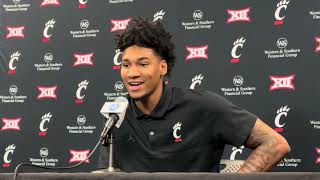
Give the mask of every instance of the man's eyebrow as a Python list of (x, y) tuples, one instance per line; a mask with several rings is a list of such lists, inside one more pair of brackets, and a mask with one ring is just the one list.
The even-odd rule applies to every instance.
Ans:
[(147, 57), (141, 57), (136, 60), (138, 61), (149, 60), (149, 58)]
[[(147, 57), (141, 57), (139, 58), (134, 60), (134, 61), (139, 62), (145, 60), (149, 60), (149, 58)], [(122, 59), (122, 62), (129, 62), (129, 59)]]

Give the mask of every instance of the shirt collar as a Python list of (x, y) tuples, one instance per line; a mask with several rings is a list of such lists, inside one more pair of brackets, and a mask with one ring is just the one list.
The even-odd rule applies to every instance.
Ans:
[(142, 119), (148, 117), (156, 119), (162, 119), (166, 112), (169, 107), (171, 101), (172, 91), (170, 91), (170, 87), (169, 89), (163, 82), (163, 89), (161, 97), (158, 103), (152, 112), (148, 115), (143, 113), (136, 105), (134, 101), (129, 96), (129, 106), (133, 113), (136, 119)]

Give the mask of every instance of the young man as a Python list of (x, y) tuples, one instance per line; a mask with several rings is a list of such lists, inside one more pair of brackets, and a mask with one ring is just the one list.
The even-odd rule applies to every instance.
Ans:
[[(175, 60), (174, 49), (170, 34), (164, 30), (160, 22), (152, 22), (139, 18), (132, 20), (126, 30), (116, 37), (117, 47), (122, 51), (121, 77), (129, 94), (129, 105), (123, 123), (119, 129), (115, 128), (114, 133), (116, 143), (114, 149), (115, 166), (126, 172), (142, 171), (149, 172), (169, 171), (180, 172), (219, 172), (219, 163), (226, 143), (235, 146), (243, 145), (254, 150), (252, 152), (238, 172), (240, 173), (268, 171), (275, 165), (290, 151), (290, 147), (285, 139), (254, 115), (234, 105), (222, 97), (212, 92), (168, 87), (164, 84), (163, 76), (170, 75)], [(107, 157), (107, 153), (102, 153), (101, 156)], [(101, 163), (103, 168), (107, 163)]]

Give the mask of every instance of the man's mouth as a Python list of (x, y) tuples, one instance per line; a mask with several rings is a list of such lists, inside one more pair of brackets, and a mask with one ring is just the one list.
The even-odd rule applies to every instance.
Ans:
[(132, 82), (128, 84), (131, 86), (138, 86), (142, 84), (142, 82)]
[(141, 89), (143, 83), (141, 82), (132, 82), (128, 83), (129, 85), (129, 89), (135, 91), (139, 90), (140, 89)]

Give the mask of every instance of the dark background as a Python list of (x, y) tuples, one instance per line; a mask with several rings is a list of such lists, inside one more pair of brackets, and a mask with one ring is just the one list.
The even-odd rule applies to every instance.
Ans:
[[(79, 0), (58, 0), (61, 5), (40, 7), (42, 0), (16, 0), (17, 5), (25, 4), (30, 5), (26, 11), (6, 11), (4, 5), (16, 5), (12, 0), (0, 0), (0, 96), (10, 96), (9, 89), (13, 84), (18, 87), (17, 95), (28, 96), (24, 103), (2, 103), (0, 98), (0, 128), (4, 125), (2, 118), (22, 118), (20, 124), (21, 131), (0, 130), (0, 162), (2, 162), (7, 147), (13, 143), (16, 147), (13, 154), (10, 154), (11, 164), (9, 168), (0, 167), (0, 172), (12, 172), (15, 166), (22, 162), (29, 162), (30, 158), (41, 158), (39, 152), (42, 147), (48, 148), (48, 159), (59, 159), (55, 166), (67, 166), (75, 164), (69, 162), (71, 156), (68, 150), (83, 150), (92, 149), (99, 137), (103, 118), (99, 112), (103, 104), (108, 98), (105, 93), (116, 93), (115, 83), (121, 81), (118, 70), (112, 70), (115, 51), (113, 38), (116, 32), (110, 32), (112, 26), (111, 19), (118, 20), (142, 16), (152, 20), (155, 13), (161, 10), (165, 13), (162, 20), (167, 30), (171, 32), (176, 46), (177, 59), (172, 78), (168, 80), (170, 85), (189, 88), (195, 75), (202, 74), (203, 80), (195, 87), (211, 90), (225, 97), (234, 103), (257, 115), (273, 128), (276, 128), (274, 120), (280, 107), (288, 106), (287, 116), (282, 116), (280, 122), (285, 124), (282, 134), (290, 143), (292, 150), (282, 166), (275, 167), (274, 171), (296, 172), (301, 171), (319, 171), (319, 164), (315, 163), (318, 156), (316, 149), (319, 145), (320, 129), (315, 129), (309, 120), (320, 121), (319, 104), (319, 70), (320, 65), (319, 54), (314, 51), (319, 44), (314, 37), (319, 36), (320, 19), (315, 19), (310, 15), (310, 11), (320, 12), (320, 0), (291, 0), (286, 9), (281, 10), (280, 16), (285, 16), (283, 25), (277, 26), (273, 24), (275, 20), (274, 14), (279, 0), (266, 1), (232, 0), (217, 1), (199, 0), (195, 1), (189, 0), (134, 0), (129, 2), (111, 3), (107, 0), (88, 0), (85, 8), (79, 8)], [(286, 49), (301, 49), (296, 58), (288, 58), (268, 59), (265, 50), (279, 50), (277, 43), (278, 38), (286, 38), (288, 42)], [(240, 87), (256, 87), (251, 96), (225, 96), (220, 88), (235, 88), (233, 78), (238, 75), (243, 76), (244, 82)], [(295, 74), (294, 84), (295, 91), (284, 89), (269, 91), (272, 82), (268, 76), (286, 76)], [(192, 14), (199, 9), (203, 15), (200, 21), (214, 21), (210, 29), (185, 30), (181, 22), (196, 22)], [(86, 118), (85, 126), (96, 126), (92, 134), (70, 134), (65, 126), (78, 126), (76, 118), (83, 114)], [(227, 23), (228, 16), (227, 9), (239, 10), (250, 7), (250, 22), (241, 22)], [(208, 59), (192, 59), (186, 62), (185, 58), (188, 54), (185, 46), (203, 46), (208, 45)], [(43, 57), (47, 52), (54, 56), (52, 63), (62, 63), (61, 71), (36, 71), (34, 64), (45, 64)], [(94, 53), (94, 66), (73, 67), (75, 53)], [(95, 37), (73, 38), (69, 31), (81, 31), (80, 23), (85, 18), (89, 23), (87, 30), (99, 30)], [(39, 86), (53, 86), (58, 85), (56, 100), (48, 99), (37, 100)], [(239, 64), (230, 63), (233, 42), (242, 37), (246, 39), (243, 47), (236, 52), (241, 55)], [(24, 38), (5, 38), (8, 32), (6, 26), (24, 26)], [(42, 43), (44, 24), (52, 18), (56, 21), (53, 29), (49, 29), (52, 34), (50, 43)], [(89, 81), (87, 89), (81, 92), (85, 95), (84, 104), (75, 104), (76, 91), (80, 82), (85, 80)], [(53, 116), (47, 126), (47, 135), (43, 137), (38, 136), (40, 122), (43, 115), (50, 112)], [(18, 51), (22, 54), (16, 62), (16, 74), (7, 74), (11, 54)], [(90, 171), (96, 168), (98, 153), (95, 153), (89, 163), (71, 171)], [(249, 155), (250, 150), (244, 149), (234, 157), (243, 160)], [(226, 147), (224, 157), (228, 159), (233, 151), (232, 147)], [(124, 88), (120, 93), (126, 93)]]

